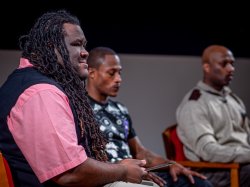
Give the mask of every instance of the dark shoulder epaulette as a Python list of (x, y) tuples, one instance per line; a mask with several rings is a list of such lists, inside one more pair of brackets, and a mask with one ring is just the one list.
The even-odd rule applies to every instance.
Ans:
[(189, 98), (189, 100), (198, 100), (201, 95), (200, 90), (196, 89), (194, 89)]

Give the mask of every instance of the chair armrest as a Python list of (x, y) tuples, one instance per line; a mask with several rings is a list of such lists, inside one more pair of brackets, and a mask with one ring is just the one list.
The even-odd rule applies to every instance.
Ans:
[(225, 163), (209, 162), (203, 162), (187, 161), (178, 161), (176, 162), (186, 167), (201, 168), (228, 168), (237, 169), (239, 168), (239, 164), (237, 163)]

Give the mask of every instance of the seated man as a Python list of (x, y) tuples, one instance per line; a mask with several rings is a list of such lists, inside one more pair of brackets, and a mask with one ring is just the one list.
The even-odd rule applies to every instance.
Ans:
[[(242, 163), (240, 170), (240, 186), (243, 187), (249, 186), (250, 180), (250, 126), (245, 107), (241, 99), (232, 92), (228, 86), (233, 77), (235, 69), (234, 65), (235, 61), (233, 54), (228, 48), (218, 45), (213, 45), (206, 48), (203, 53), (202, 58), (203, 80), (198, 82), (196, 86), (187, 93), (177, 110), (177, 132), (184, 145), (185, 156), (189, 159), (195, 161), (201, 161), (199, 160), (214, 162), (235, 162)], [(212, 183), (217, 184), (214, 186), (226, 187), (230, 186), (230, 175), (229, 171), (221, 172), (217, 171), (207, 172), (205, 174)]]
[[(88, 54), (86, 47), (87, 40), (77, 18), (64, 10), (48, 12), (39, 17), (29, 33), (20, 38), (20, 45), (22, 52), (18, 68), (13, 71), (5, 82), (0, 88), (0, 150), (8, 162), (12, 173), (15, 187), (56, 187), (61, 186), (74, 187), (78, 186), (91, 187), (109, 186), (116, 187), (144, 187), (141, 183), (144, 176), (148, 174), (144, 167), (146, 160), (126, 159), (121, 163), (115, 164), (107, 162), (107, 156), (105, 150), (105, 146), (107, 142), (96, 121), (92, 110), (89, 104), (85, 88), (82, 82), (88, 76), (87, 60)], [(151, 181), (151, 185), (156, 184)]]
[[(101, 131), (103, 132), (109, 140), (109, 144), (107, 144), (106, 149), (110, 162), (117, 162), (127, 158), (145, 159), (147, 163), (145, 167), (154, 166), (158, 164), (167, 162), (168, 160), (145, 148), (140, 141), (135, 132), (132, 126), (132, 122), (126, 107), (120, 103), (108, 98), (117, 96), (121, 83), (121, 74), (122, 68), (119, 56), (110, 48), (102, 47), (98, 47), (91, 50), (87, 61), (89, 68), (89, 75), (87, 81), (87, 90), (89, 95), (89, 99), (97, 120), (99, 123)], [(187, 187), (192, 186), (201, 186), (199, 187), (211, 186), (211, 184), (207, 181), (203, 175), (185, 168), (179, 164), (173, 164), (167, 172), (158, 172), (158, 176), (153, 173), (151, 173), (147, 176), (149, 180), (153, 180), (160, 185), (164, 184), (160, 176), (167, 182), (167, 186), (183, 186)]]

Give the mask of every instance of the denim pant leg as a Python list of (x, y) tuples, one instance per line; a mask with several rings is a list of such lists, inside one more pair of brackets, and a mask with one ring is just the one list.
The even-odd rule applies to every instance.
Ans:
[(213, 187), (213, 185), (207, 180), (202, 179), (194, 176), (195, 184), (191, 184), (191, 183), (187, 177), (183, 175), (178, 176), (178, 179), (175, 183), (169, 173), (170, 172), (156, 172), (157, 175), (164, 179), (167, 183), (165, 186), (166, 187)]

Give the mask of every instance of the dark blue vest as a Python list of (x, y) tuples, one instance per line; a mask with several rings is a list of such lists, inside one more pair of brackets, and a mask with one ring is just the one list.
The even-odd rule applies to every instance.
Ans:
[[(7, 80), (0, 89), (0, 149), (7, 160), (10, 166), (14, 181), (16, 187), (27, 187), (58, 186), (54, 183), (48, 182), (41, 184), (31, 168), (24, 157), (22, 153), (16, 144), (8, 128), (6, 119), (10, 112), (12, 108), (15, 104), (18, 98), (24, 91), (24, 90), (33, 85), (40, 83), (46, 83), (51, 84), (56, 86), (63, 91), (60, 85), (53, 80), (42, 74), (33, 68), (24, 68), (22, 69), (17, 69), (9, 76)], [(85, 146), (80, 136), (80, 129), (76, 117), (75, 111), (71, 104), (71, 108), (73, 112), (76, 126), (76, 130), (78, 138), (78, 143), (83, 145), (84, 148)]]

